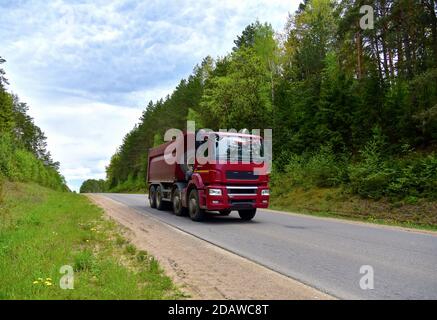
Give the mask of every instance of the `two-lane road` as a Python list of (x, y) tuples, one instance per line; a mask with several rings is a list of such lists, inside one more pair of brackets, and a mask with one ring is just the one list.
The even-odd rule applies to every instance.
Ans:
[[(254, 220), (249, 222), (241, 221), (235, 211), (228, 217), (212, 217), (201, 223), (193, 222), (187, 217), (177, 217), (169, 211), (160, 211), (150, 208), (145, 195), (119, 194), (105, 194), (105, 196), (124, 204), (136, 210), (140, 213), (153, 216), (168, 224), (263, 265), (318, 289), (340, 298), (353, 299), (437, 299), (437, 235), (405, 231), (400, 229), (299, 215), (295, 215), (259, 210)], [(374, 290), (364, 290), (360, 288), (360, 278), (365, 275), (360, 273), (360, 266), (372, 266), (374, 273)]]

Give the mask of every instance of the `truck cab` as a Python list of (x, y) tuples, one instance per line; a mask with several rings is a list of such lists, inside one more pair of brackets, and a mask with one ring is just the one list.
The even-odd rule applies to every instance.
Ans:
[[(205, 152), (203, 159), (197, 156), (189, 165), (188, 156), (189, 152), (185, 153), (184, 162), (171, 164), (166, 163), (164, 153), (170, 142), (149, 151), (148, 181), (149, 187), (149, 201), (152, 208), (163, 209), (167, 204), (172, 206), (173, 211), (177, 215), (189, 214), (192, 220), (199, 221), (204, 219), (206, 212), (217, 212), (221, 215), (229, 215), (233, 210), (237, 211), (243, 220), (251, 220), (255, 216), (257, 208), (267, 208), (269, 203), (268, 173), (262, 157), (263, 150), (262, 137), (254, 135), (237, 133), (212, 132), (204, 140), (195, 142), (195, 150), (197, 154), (202, 145)], [(184, 135), (183, 144), (187, 146), (187, 135)]]

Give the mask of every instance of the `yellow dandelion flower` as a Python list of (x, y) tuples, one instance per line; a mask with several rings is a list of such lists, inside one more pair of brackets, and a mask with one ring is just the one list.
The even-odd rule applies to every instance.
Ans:
[(45, 285), (48, 286), (52, 286), (52, 283), (49, 281), (45, 281)]
[(37, 281), (33, 281), (34, 286), (35, 284), (39, 284), (39, 281), (35, 280)]
[(52, 279), (48, 277), (47, 279), (46, 277), (46, 281), (52, 281)]

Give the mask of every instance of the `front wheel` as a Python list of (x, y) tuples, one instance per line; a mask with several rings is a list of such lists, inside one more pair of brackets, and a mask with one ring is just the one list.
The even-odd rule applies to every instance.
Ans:
[(182, 216), (186, 214), (186, 208), (183, 207), (182, 204), (181, 192), (179, 188), (175, 188), (175, 189), (172, 194), (173, 211), (176, 216)]
[(239, 210), (239, 215), (242, 220), (244, 220), (248, 221), (253, 219), (256, 213), (256, 209), (250, 209), (248, 210)]
[(200, 221), (204, 219), (205, 217), (205, 212), (204, 210), (200, 208), (198, 191), (196, 189), (192, 189), (189, 194), (188, 205), (188, 209), (190, 217), (193, 221)]

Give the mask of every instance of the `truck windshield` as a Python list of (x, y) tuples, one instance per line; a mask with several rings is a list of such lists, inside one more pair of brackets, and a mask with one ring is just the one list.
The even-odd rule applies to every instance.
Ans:
[(258, 162), (263, 161), (263, 146), (262, 142), (260, 138), (255, 136), (238, 136), (216, 135), (216, 144), (215, 142), (216, 149), (215, 151), (217, 160), (226, 160), (242, 162), (251, 162), (255, 161)]

